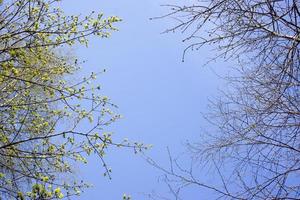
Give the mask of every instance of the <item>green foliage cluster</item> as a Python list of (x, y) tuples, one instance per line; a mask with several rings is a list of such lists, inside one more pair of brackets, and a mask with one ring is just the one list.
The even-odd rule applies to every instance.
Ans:
[[(94, 72), (90, 76), (74, 82), (70, 80), (79, 68), (78, 60), (60, 52), (75, 44), (88, 45), (88, 36), (93, 35), (106, 38), (116, 29), (113, 24), (121, 20), (117, 17), (104, 18), (102, 14), (91, 13), (91, 15), (85, 17), (75, 16), (66, 16), (59, 8), (59, 0), (13, 0), (0, 3), (0, 156), (0, 196), (6, 199), (59, 199), (79, 194), (88, 185), (72, 176), (73, 171), (72, 164), (77, 161), (87, 163), (86, 156), (95, 153), (99, 156), (105, 170), (104, 175), (110, 176), (110, 171), (103, 158), (108, 147), (112, 146), (133, 148), (137, 152), (147, 147), (137, 143), (131, 144), (126, 140), (119, 143), (114, 143), (110, 133), (104, 132), (103, 128), (121, 117), (112, 111), (113, 105), (106, 96), (99, 95), (100, 86), (95, 86), (90, 82), (97, 77)], [(90, 123), (89, 127), (82, 127), (82, 123)]]

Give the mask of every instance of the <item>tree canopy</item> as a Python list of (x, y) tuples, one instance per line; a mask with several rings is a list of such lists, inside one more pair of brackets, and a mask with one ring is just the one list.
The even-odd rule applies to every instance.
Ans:
[[(59, 7), (59, 0), (14, 0), (0, 2), (0, 156), (0, 197), (11, 199), (59, 199), (79, 194), (88, 185), (72, 175), (74, 171), (72, 166), (76, 161), (87, 163), (86, 156), (96, 152), (103, 165), (105, 175), (110, 177), (111, 170), (106, 164), (103, 157), (107, 148), (111, 146), (133, 148), (136, 152), (146, 147), (139, 143), (130, 144), (127, 140), (116, 143), (112, 140), (110, 133), (103, 130), (106, 126), (118, 119), (119, 115), (114, 113), (114, 106), (107, 97), (100, 94), (100, 87), (91, 83), (96, 77), (97, 73), (93, 73), (89, 76), (80, 80), (76, 74), (80, 67), (80, 62), (77, 58), (67, 55), (68, 48), (74, 45), (88, 45), (88, 36), (95, 35), (102, 38), (108, 38), (111, 32), (117, 30), (113, 25), (121, 20), (115, 16), (104, 18), (103, 14), (92, 13), (87, 16), (66, 16)], [(82, 127), (83, 123), (90, 124), (86, 127)]]
[(300, 166), (299, 162), (300, 150), (300, 109), (300, 69), (299, 56), (300, 6), (299, 1), (253, 0), (217, 0), (203, 1), (199, 0), (193, 4), (177, 5), (166, 5), (171, 11), (161, 18), (170, 17), (176, 20), (176, 25), (165, 32), (180, 31), (187, 35), (183, 41), (188, 43), (185, 53), (191, 50), (209, 46), (213, 47), (220, 53), (213, 59), (220, 58), (231, 59), (235, 64), (235, 74), (226, 78), (230, 85), (229, 90), (223, 92), (221, 97), (211, 103), (209, 114), (205, 116), (213, 128), (203, 133), (200, 141), (188, 144), (198, 166), (210, 172), (214, 171), (217, 178), (216, 184), (211, 184), (203, 180), (203, 174), (198, 176), (195, 168), (186, 169), (179, 165), (177, 161), (171, 159), (171, 170), (163, 168), (150, 159), (151, 164), (161, 169), (165, 174), (165, 180), (176, 199), (185, 199), (179, 192), (184, 188), (191, 185), (212, 191), (217, 199), (299, 199), (300, 191), (299, 178)]

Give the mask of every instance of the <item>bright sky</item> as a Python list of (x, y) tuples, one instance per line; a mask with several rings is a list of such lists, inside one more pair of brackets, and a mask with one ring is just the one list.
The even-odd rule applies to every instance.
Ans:
[[(92, 10), (103, 12), (107, 15), (117, 15), (124, 20), (118, 24), (119, 32), (115, 32), (110, 39), (92, 39), (89, 48), (80, 48), (76, 50), (77, 57), (88, 61), (84, 66), (84, 71), (100, 71), (105, 68), (108, 72), (97, 78), (102, 87), (103, 93), (111, 98), (112, 102), (119, 106), (118, 112), (125, 117), (110, 128), (117, 138), (128, 138), (132, 141), (141, 141), (147, 144), (154, 144), (153, 148), (146, 153), (166, 167), (168, 162), (166, 147), (168, 146), (175, 156), (184, 151), (184, 141), (196, 141), (201, 133), (201, 127), (207, 125), (200, 114), (207, 111), (208, 98), (217, 94), (217, 88), (222, 88), (221, 81), (213, 71), (224, 75), (224, 70), (230, 64), (222, 63), (212, 63), (208, 66), (202, 66), (214, 54), (206, 49), (189, 53), (184, 64), (180, 61), (185, 46), (181, 41), (184, 37), (180, 34), (159, 34), (171, 25), (171, 19), (149, 21), (150, 17), (159, 16), (169, 11), (159, 6), (171, 1), (165, 0), (128, 0), (124, 1), (116, 0), (87, 0), (81, 1), (65, 0), (63, 4), (66, 12), (76, 14), (80, 13), (87, 14)], [(162, 183), (158, 182), (158, 177), (162, 174), (150, 166), (138, 155), (134, 155), (132, 151), (113, 150), (108, 153), (106, 160), (113, 170), (113, 177), (111, 181), (102, 176), (103, 170), (99, 159), (91, 157), (88, 165), (78, 169), (78, 175), (95, 186), (87, 191), (78, 199), (87, 200), (115, 200), (122, 199), (123, 193), (130, 194), (136, 200), (148, 199), (141, 193), (150, 193), (154, 189), (167, 197), (168, 188)], [(186, 193), (186, 199), (199, 199), (197, 192), (191, 190)], [(183, 162), (189, 163), (188, 159)]]

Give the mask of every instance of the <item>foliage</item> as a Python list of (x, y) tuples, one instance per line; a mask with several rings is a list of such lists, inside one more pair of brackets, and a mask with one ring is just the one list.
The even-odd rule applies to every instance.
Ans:
[[(87, 163), (86, 156), (96, 153), (101, 160), (105, 171), (104, 175), (110, 176), (111, 171), (106, 164), (103, 157), (108, 147), (113, 146), (133, 148), (136, 152), (146, 147), (141, 144), (131, 144), (126, 141), (118, 143), (113, 142), (110, 134), (102, 129), (120, 117), (112, 111), (115, 106), (109, 102), (108, 98), (99, 94), (100, 86), (95, 86), (90, 83), (98, 75), (94, 73), (80, 81), (73, 80), (79, 68), (78, 60), (63, 53), (72, 45), (80, 44), (88, 45), (88, 36), (93, 35), (106, 38), (116, 29), (113, 24), (121, 20), (116, 17), (103, 18), (103, 14), (96, 15), (93, 13), (87, 17), (73, 16), (65, 16), (59, 8), (59, 0), (15, 0), (11, 1), (4, 1), (0, 6), (0, 134), (0, 196), (9, 199), (58, 199), (80, 194), (81, 190), (88, 185), (72, 176), (74, 162)], [(83, 127), (83, 125), (90, 123), (88, 127)]]
[(181, 199), (180, 192), (182, 188), (192, 185), (207, 189), (215, 193), (217, 199), (299, 199), (300, 191), (299, 178), (300, 166), (299, 162), (300, 150), (300, 124), (300, 71), (299, 54), (300, 8), (299, 1), (211, 0), (209, 1), (198, 1), (194, 4), (185, 6), (169, 5), (171, 12), (164, 17), (171, 17), (176, 19), (177, 24), (166, 32), (180, 30), (189, 34), (184, 41), (190, 43), (186, 50), (197, 49), (207, 45), (215, 46), (219, 53), (220, 57), (230, 58), (237, 63), (235, 77), (226, 77), (232, 87), (220, 98), (211, 103), (211, 113), (206, 116), (207, 120), (215, 127), (206, 134), (203, 134), (203, 139), (197, 143), (189, 144), (190, 149), (193, 153), (195, 160), (202, 169), (209, 169), (215, 172), (220, 181), (215, 185), (203, 181), (203, 175), (197, 176), (196, 170), (192, 167), (186, 170), (175, 161), (171, 160), (171, 170), (162, 168), (151, 159), (148, 161), (165, 172), (165, 179), (176, 199)]

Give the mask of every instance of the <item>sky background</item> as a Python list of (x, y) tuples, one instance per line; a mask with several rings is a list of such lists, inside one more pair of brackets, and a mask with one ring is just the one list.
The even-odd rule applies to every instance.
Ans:
[[(230, 63), (218, 62), (203, 66), (214, 54), (207, 47), (198, 51), (188, 53), (185, 62), (181, 61), (183, 51), (186, 45), (181, 42), (184, 36), (178, 33), (160, 34), (166, 29), (170, 27), (173, 23), (171, 19), (149, 20), (149, 18), (165, 14), (169, 11), (160, 5), (173, 2), (169, 0), (128, 0), (124, 1), (116, 0), (86, 0), (82, 1), (64, 0), (63, 7), (67, 14), (88, 14), (92, 11), (103, 12), (106, 16), (117, 15), (124, 20), (117, 24), (119, 31), (113, 33), (111, 38), (107, 39), (91, 38), (89, 48), (81, 47), (75, 50), (75, 54), (82, 60), (88, 61), (83, 65), (84, 71), (100, 71), (105, 68), (107, 72), (99, 76), (97, 82), (102, 85), (102, 93), (110, 97), (111, 101), (119, 107), (118, 112), (124, 117), (108, 129), (114, 132), (116, 140), (126, 138), (132, 141), (139, 141), (154, 147), (145, 153), (164, 166), (168, 166), (168, 161), (167, 146), (173, 155), (179, 155), (185, 151), (184, 142), (197, 140), (201, 134), (201, 128), (207, 125), (201, 114), (207, 112), (208, 99), (217, 95), (218, 89), (222, 88), (224, 83), (216, 74), (224, 75)], [(148, 199), (143, 195), (154, 191), (168, 197), (168, 190), (165, 184), (158, 181), (159, 177), (162, 173), (152, 167), (140, 156), (134, 154), (132, 150), (116, 149), (111, 149), (106, 158), (107, 163), (113, 168), (112, 181), (102, 176), (103, 171), (100, 160), (95, 157), (90, 157), (88, 165), (78, 167), (78, 176), (82, 177), (88, 182), (93, 184), (93, 188), (87, 190), (77, 199), (88, 200), (100, 199), (107, 200), (121, 200), (124, 193), (129, 194), (136, 200)], [(199, 194), (199, 190), (189, 189), (185, 195), (186, 199), (195, 199), (204, 198), (205, 194)], [(189, 158), (183, 158), (182, 162), (190, 163)]]

